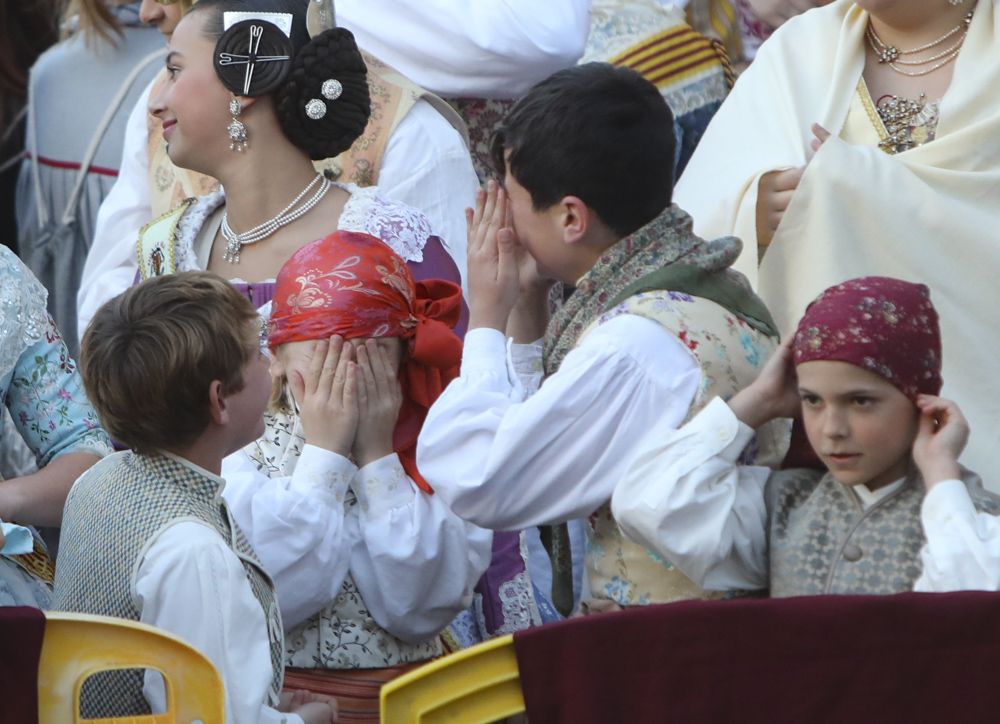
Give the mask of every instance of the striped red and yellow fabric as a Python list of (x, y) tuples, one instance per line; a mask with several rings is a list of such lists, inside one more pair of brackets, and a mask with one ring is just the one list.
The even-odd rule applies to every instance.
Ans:
[(660, 89), (687, 81), (698, 76), (717, 71), (721, 66), (730, 89), (736, 80), (727, 52), (720, 41), (704, 36), (687, 25), (680, 25), (647, 38), (640, 44), (611, 59), (611, 64), (635, 70)]

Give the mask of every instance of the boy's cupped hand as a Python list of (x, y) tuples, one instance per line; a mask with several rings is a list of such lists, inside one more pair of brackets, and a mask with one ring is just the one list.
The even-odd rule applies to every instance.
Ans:
[(353, 348), (338, 335), (328, 339), (316, 340), (306, 373), (292, 371), (289, 376), (293, 394), (299, 406), (299, 414), (306, 442), (347, 457), (354, 444), (359, 416), (357, 397), (357, 366), (353, 359)]
[(470, 328), (485, 327), (504, 331), (511, 311), (517, 301), (519, 292), (519, 259), (517, 238), (509, 220), (507, 193), (492, 179), (485, 190), (478, 191), (475, 209), (466, 209), (468, 232), (468, 266), (470, 297)]

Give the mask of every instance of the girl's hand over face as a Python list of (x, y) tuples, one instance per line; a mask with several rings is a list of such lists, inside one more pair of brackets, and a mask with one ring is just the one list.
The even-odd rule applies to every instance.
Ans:
[(357, 378), (357, 365), (352, 360), (353, 348), (337, 335), (330, 338), (316, 341), (305, 375), (294, 370), (290, 372), (289, 379), (293, 393), (299, 407), (299, 415), (307, 443), (326, 449), (344, 456), (348, 456), (354, 443), (358, 425)]
[(356, 346), (357, 351), (359, 375), (358, 397), (359, 409), (359, 420), (354, 448), (355, 460), (358, 466), (362, 467), (393, 452), (393, 435), (402, 403), (402, 394), (398, 376), (398, 365), (395, 361), (392, 346), (402, 344), (399, 340), (390, 338), (379, 340), (370, 339)]

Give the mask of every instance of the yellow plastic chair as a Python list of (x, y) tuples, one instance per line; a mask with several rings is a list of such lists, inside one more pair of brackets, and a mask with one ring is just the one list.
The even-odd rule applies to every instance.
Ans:
[(449, 722), (468, 724), (490, 722), (525, 711), (512, 634), (482, 643), (429, 663), (384, 685), (380, 694), (382, 724), (435, 724)]
[[(204, 724), (224, 724), (224, 692), (221, 678), (212, 663), (201, 653), (179, 638), (151, 626), (117, 618), (58, 612), (46, 612), (46, 625), (39, 667), (38, 691), (39, 697), (39, 724), (64, 724), (82, 722), (106, 724), (166, 724), (200, 722)], [(137, 668), (152, 669), (162, 674), (166, 683), (167, 711), (163, 714), (107, 719), (82, 719), (78, 713), (82, 685), (89, 676), (102, 671)]]

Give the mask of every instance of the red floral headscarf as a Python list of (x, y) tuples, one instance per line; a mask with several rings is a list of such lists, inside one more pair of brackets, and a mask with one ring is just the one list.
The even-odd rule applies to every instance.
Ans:
[(794, 340), (794, 360), (796, 365), (813, 360), (830, 360), (847, 362), (882, 376), (913, 400), (921, 393), (935, 395), (941, 390), (941, 340), (937, 313), (930, 300), (927, 286), (885, 277), (862, 277), (829, 288), (811, 303), (799, 324)]
[(451, 380), (458, 376), (463, 344), (453, 331), (461, 312), (461, 289), (454, 283), (442, 280), (414, 281), (404, 261), (380, 240), (368, 234), (340, 231), (300, 248), (283, 266), (276, 279), (268, 342), (272, 350), (288, 342), (314, 340), (339, 335), (345, 338), (398, 337), (407, 340), (407, 351), (400, 368), (403, 402), (394, 433), (393, 447), (407, 473), (423, 491), (433, 492), (415, 466), (416, 440), (429, 408)]

